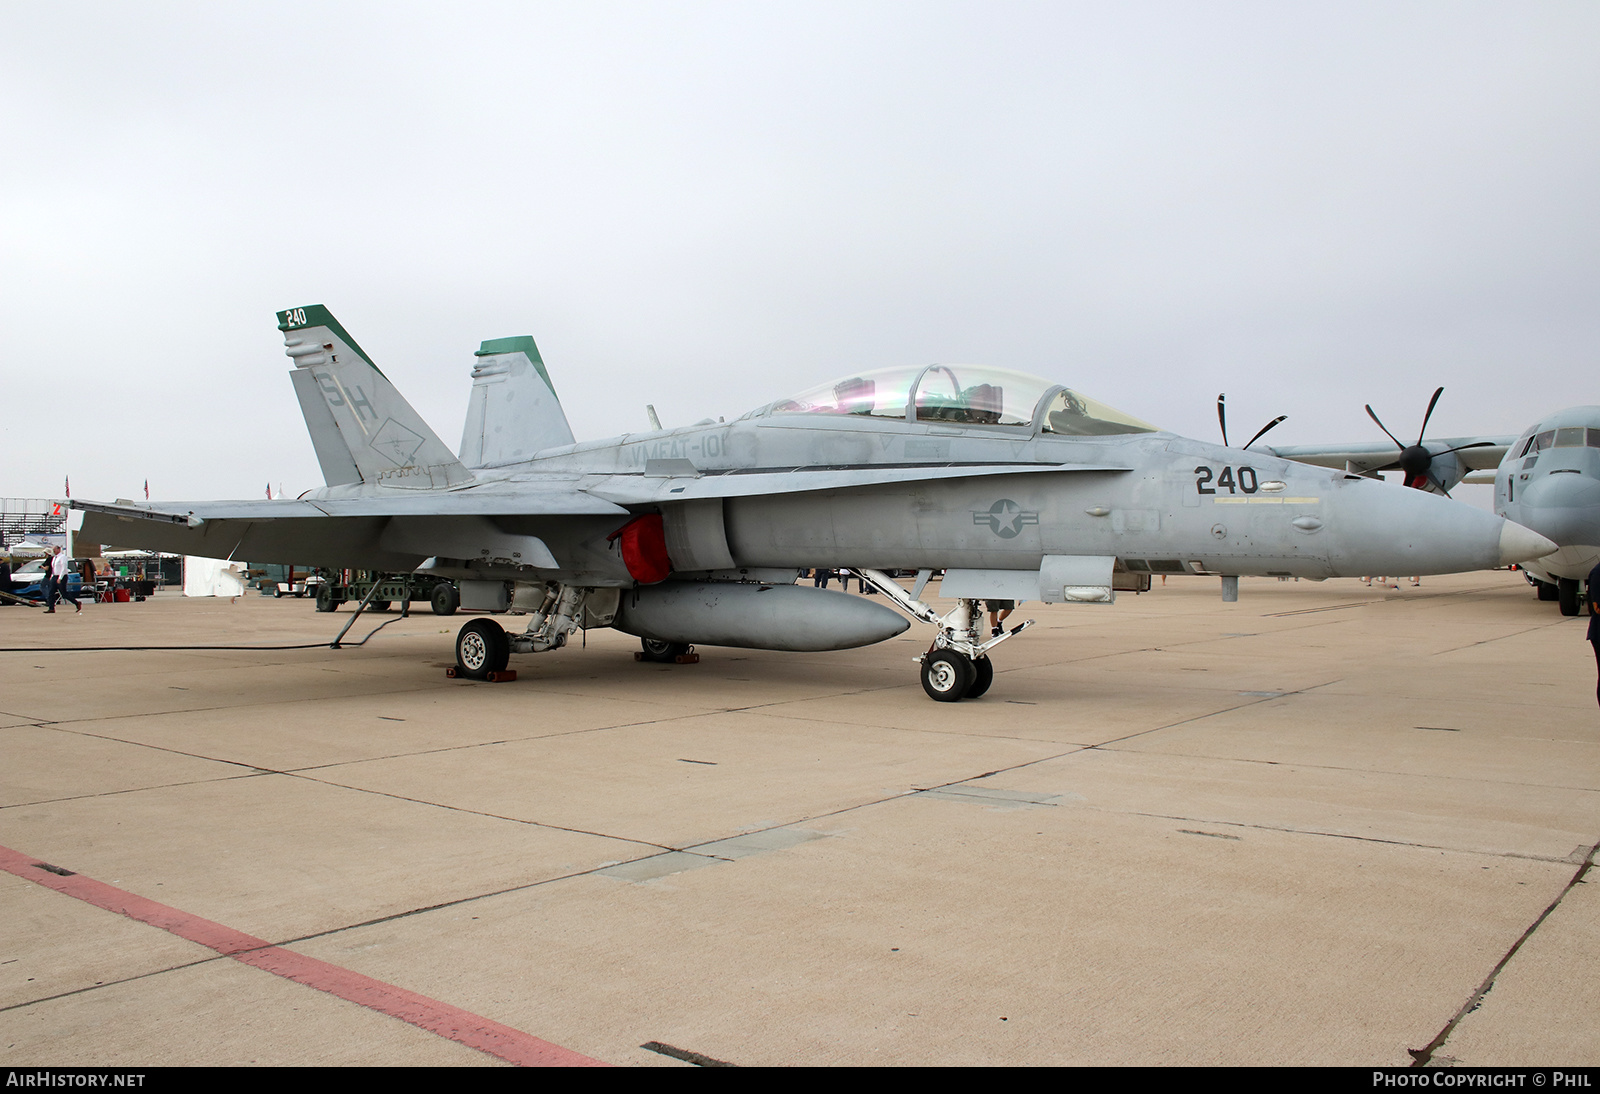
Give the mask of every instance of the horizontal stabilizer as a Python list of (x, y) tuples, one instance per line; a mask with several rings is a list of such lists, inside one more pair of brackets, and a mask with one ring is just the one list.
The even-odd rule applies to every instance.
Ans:
[(268, 521), (290, 519), (409, 516), (469, 516), (628, 515), (627, 509), (565, 485), (509, 491), (465, 491), (447, 494), (418, 495), (386, 494), (377, 496), (330, 499), (167, 502), (157, 506), (72, 500), (72, 508), (113, 517), (123, 521), (142, 520), (196, 526), (212, 520)]

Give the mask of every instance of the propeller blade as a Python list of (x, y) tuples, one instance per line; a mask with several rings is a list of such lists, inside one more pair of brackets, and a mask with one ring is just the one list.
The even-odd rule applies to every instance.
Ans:
[(1228, 444), (1225, 417), (1225, 394), (1219, 394), (1217, 398), (1217, 412), (1222, 435), (1223, 445), (1226, 448)]
[(1246, 451), (1258, 439), (1286, 419), (1288, 415), (1281, 415), (1271, 421), (1255, 434), (1243, 447)]
[(1367, 413), (1385, 434), (1404, 452), (1405, 447), (1384, 425), (1372, 409), (1369, 403), (1365, 408)]
[(1483, 442), (1475, 442), (1459, 446), (1434, 454), (1435, 458), (1452, 453), (1468, 449), (1484, 447), (1494, 447), (1493, 443), (1485, 441)]
[(1422, 444), (1422, 440), (1425, 433), (1428, 422), (1441, 395), (1444, 389), (1441, 385), (1434, 393), (1429, 403), (1423, 419), (1417, 442), (1418, 446)]

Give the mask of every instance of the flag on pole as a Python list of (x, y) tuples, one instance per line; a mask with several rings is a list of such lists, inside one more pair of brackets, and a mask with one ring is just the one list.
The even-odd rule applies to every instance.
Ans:
[(144, 482), (144, 494), (147, 501), (149, 500), (149, 491), (148, 478)]
[(70, 500), (70, 476), (64, 476), (64, 486), (65, 496)]
[(271, 486), (269, 481), (266, 486), (266, 496), (267, 500), (272, 500)]

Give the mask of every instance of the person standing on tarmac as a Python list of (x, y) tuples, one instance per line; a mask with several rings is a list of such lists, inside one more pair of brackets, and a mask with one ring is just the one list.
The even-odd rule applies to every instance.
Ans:
[(57, 589), (56, 564), (56, 559), (62, 549), (58, 547), (53, 549), (44, 566), (42, 588), (46, 614), (54, 613)]
[[(1586, 595), (1589, 617), (1587, 637), (1595, 653), (1598, 669), (1600, 669), (1600, 613), (1597, 609), (1596, 595), (1600, 588), (1600, 564), (1597, 564), (1590, 572), (1586, 580)], [(1597, 702), (1600, 702), (1600, 683), (1597, 683)]]
[(82, 606), (72, 591), (68, 580), (69, 560), (62, 548), (58, 548), (51, 560), (50, 568), (54, 589), (50, 591), (46, 613), (55, 612), (54, 597), (58, 597), (74, 606), (76, 613), (81, 613)]

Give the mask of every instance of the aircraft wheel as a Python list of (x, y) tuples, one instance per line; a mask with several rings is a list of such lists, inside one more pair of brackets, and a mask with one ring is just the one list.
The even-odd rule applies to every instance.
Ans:
[(964, 698), (973, 699), (980, 697), (988, 691), (993, 681), (994, 675), (994, 669), (993, 662), (987, 657), (982, 657), (972, 662), (974, 673), (974, 680), (965, 693)]
[(972, 662), (964, 656), (949, 650), (941, 650), (924, 658), (922, 670), (922, 684), (927, 694), (936, 701), (948, 702), (958, 701), (967, 695), (976, 678), (976, 671)]
[(660, 663), (675, 663), (678, 657), (687, 654), (690, 650), (690, 645), (683, 643), (677, 643), (661, 640), (645, 638), (641, 640), (644, 661)]
[(387, 612), (391, 606), (391, 601), (374, 599), (368, 605), (368, 610), (376, 612)]
[(433, 614), (441, 616), (447, 616), (455, 614), (459, 607), (459, 594), (455, 586), (448, 582), (441, 581), (434, 586), (431, 595), (431, 603)]
[(458, 634), (456, 652), (458, 675), (473, 679), (486, 679), (490, 673), (503, 671), (508, 664), (510, 648), (509, 638), (499, 624), (490, 619), (477, 618), (466, 622)]
[(1536, 588), (1537, 596), (1540, 601), (1556, 601), (1559, 597), (1559, 591), (1557, 585), (1549, 582), (1535, 580), (1534, 583)]
[(1579, 583), (1576, 579), (1566, 578), (1560, 578), (1558, 592), (1560, 612), (1563, 616), (1577, 616), (1579, 612)]
[(316, 598), (316, 612), (329, 612), (336, 611), (341, 602), (334, 597), (332, 586), (325, 584), (319, 586)]

